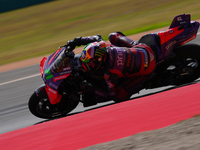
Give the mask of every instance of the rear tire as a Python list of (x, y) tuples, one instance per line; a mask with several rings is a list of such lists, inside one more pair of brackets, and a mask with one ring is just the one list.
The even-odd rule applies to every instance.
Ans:
[[(200, 46), (196, 44), (187, 44), (182, 46), (181, 46), (177, 48), (174, 50), (175, 56), (169, 60), (170, 64), (174, 65), (175, 69), (171, 71), (173, 71), (177, 70), (181, 72), (180, 73), (177, 77), (176, 75), (175, 84), (175, 85), (179, 85), (188, 83), (192, 82), (198, 78), (200, 77)], [(182, 69), (177, 69), (180, 67), (182, 67)], [(186, 67), (183, 67), (184, 66)]]

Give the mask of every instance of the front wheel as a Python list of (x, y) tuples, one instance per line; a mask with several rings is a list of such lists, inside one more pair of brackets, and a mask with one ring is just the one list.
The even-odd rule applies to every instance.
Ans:
[(72, 98), (63, 96), (61, 100), (58, 104), (52, 105), (49, 100), (48, 97), (44, 97), (42, 98), (37, 96), (35, 92), (34, 92), (30, 98), (28, 104), (30, 112), (37, 117), (45, 119), (50, 119), (64, 116), (70, 112), (74, 109), (75, 109), (79, 102), (78, 100), (73, 100)]

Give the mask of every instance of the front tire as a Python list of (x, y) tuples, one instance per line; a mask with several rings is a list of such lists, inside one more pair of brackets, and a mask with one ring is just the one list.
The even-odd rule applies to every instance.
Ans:
[(75, 101), (72, 99), (66, 97), (62, 97), (61, 102), (57, 104), (53, 105), (50, 102), (47, 96), (42, 98), (37, 96), (35, 92), (31, 95), (31, 96), (28, 104), (30, 112), (37, 117), (45, 119), (51, 119), (60, 117), (65, 116), (74, 109), (75, 109), (79, 102), (80, 101)]

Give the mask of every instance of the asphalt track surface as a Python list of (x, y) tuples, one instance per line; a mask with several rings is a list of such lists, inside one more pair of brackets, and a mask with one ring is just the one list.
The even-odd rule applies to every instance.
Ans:
[[(32, 126), (43, 122), (47, 122), (49, 120), (40, 119), (34, 116), (29, 112), (27, 103), (30, 96), (33, 92), (39, 85), (43, 84), (43, 82), (40, 76), (39, 65), (40, 64), (32, 66), (31, 66), (15, 70), (0, 73), (0, 134), (19, 129), (26, 127)], [(140, 97), (145, 96), (149, 94), (153, 94), (161, 91), (169, 89), (174, 88), (173, 86), (167, 86), (169, 87), (165, 87), (152, 90), (142, 90), (139, 95), (138, 93), (132, 97)], [(95, 105), (97, 106), (87, 108), (83, 108), (81, 102), (78, 106), (72, 113), (80, 113), (91, 109), (100, 107), (104, 105), (112, 104), (112, 102), (108, 102), (100, 105)], [(197, 38), (190, 43), (195, 43), (199, 44), (200, 38), (199, 33), (197, 37)]]
[[(5, 133), (0, 135), (0, 146), (2, 150), (9, 150), (13, 149), (22, 150), (34, 150), (38, 149), (53, 150), (61, 150), (65, 149), (70, 150), (75, 150), (102, 143), (108, 142), (130, 136), (141, 132), (154, 130), (168, 126), (190, 118), (200, 114), (200, 103), (199, 99), (200, 95), (199, 91), (200, 83), (197, 83), (162, 92), (128, 101), (92, 110), (74, 115), (43, 123), (17, 130)], [(117, 149), (115, 145), (112, 149)]]

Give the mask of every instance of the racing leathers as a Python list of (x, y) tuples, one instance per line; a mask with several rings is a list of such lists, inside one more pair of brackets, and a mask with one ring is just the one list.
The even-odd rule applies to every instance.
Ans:
[[(132, 40), (126, 37), (123, 33), (119, 32), (114, 32), (109, 35), (109, 39), (110, 43), (103, 41), (100, 35), (95, 36), (83, 37), (78, 37), (73, 40), (69, 41), (66, 45), (72, 47), (72, 50), (76, 46), (87, 45), (82, 52), (80, 60), (83, 62), (83, 67), (86, 73), (89, 69), (92, 76), (98, 76), (98, 73), (102, 74), (107, 85), (107, 89), (103, 90), (104, 89), (94, 89), (95, 94), (99, 95), (105, 99), (108, 97), (112, 97), (116, 103), (118, 102), (126, 100), (132, 95), (137, 88), (140, 88), (140, 84), (151, 78), (155, 68), (155, 62), (154, 53), (150, 47), (146, 45)], [(119, 81), (123, 80), (123, 82)], [(92, 87), (93, 89), (96, 87)], [(97, 103), (99, 102), (97, 99)]]

